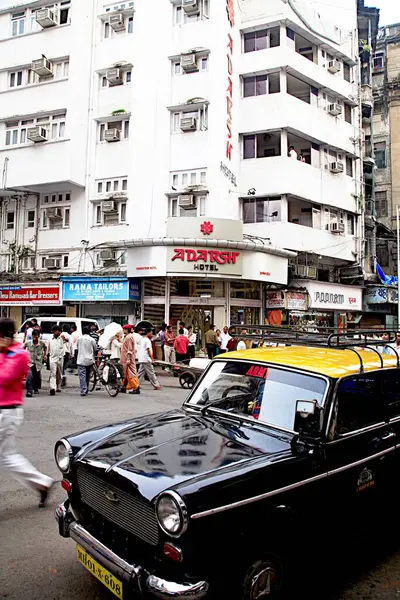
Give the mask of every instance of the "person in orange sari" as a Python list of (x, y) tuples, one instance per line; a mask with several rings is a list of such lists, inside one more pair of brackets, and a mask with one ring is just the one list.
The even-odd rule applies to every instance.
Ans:
[(125, 325), (123, 328), (126, 334), (122, 345), (120, 361), (124, 372), (124, 387), (120, 390), (125, 393), (128, 388), (130, 394), (140, 394), (140, 389), (138, 386), (136, 389), (132, 388), (132, 380), (138, 383), (135, 360), (135, 339), (133, 333), (134, 327), (131, 325)]

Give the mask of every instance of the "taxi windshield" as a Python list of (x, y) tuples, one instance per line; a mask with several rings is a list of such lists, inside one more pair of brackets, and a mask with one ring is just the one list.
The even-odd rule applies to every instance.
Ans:
[(254, 364), (250, 362), (216, 360), (209, 368), (188, 400), (188, 406), (198, 406), (204, 412), (214, 407), (239, 416), (246, 416), (277, 427), (292, 430), (294, 426), (297, 400), (316, 400), (321, 406), (325, 393), (327, 382), (322, 378), (266, 365)]

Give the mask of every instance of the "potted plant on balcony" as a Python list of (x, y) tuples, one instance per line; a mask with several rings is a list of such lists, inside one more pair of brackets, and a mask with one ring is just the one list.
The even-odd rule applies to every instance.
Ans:
[(368, 63), (370, 59), (371, 51), (371, 46), (364, 40), (359, 40), (360, 59), (362, 63)]

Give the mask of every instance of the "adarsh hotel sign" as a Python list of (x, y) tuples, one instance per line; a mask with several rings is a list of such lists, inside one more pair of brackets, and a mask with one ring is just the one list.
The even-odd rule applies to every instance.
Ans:
[(206, 248), (168, 248), (168, 272), (177, 273), (182, 273), (198, 275), (204, 275), (208, 273), (218, 275), (234, 275), (241, 276), (242, 272), (242, 256), (240, 251), (221, 250)]

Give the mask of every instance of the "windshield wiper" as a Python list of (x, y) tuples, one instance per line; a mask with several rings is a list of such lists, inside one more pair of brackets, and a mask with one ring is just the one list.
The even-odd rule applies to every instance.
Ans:
[(200, 412), (203, 416), (205, 413), (210, 407), (217, 406), (220, 404), (227, 402), (234, 401), (241, 399), (244, 397), (252, 395), (250, 392), (246, 392), (241, 394), (237, 396), (226, 397), (220, 398), (209, 403), (205, 405), (200, 409)]

